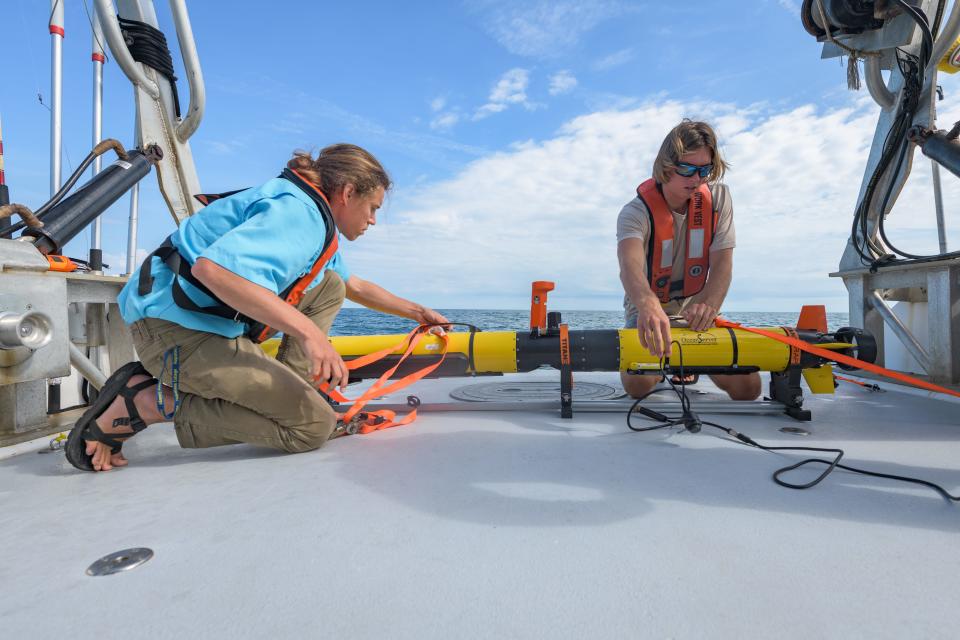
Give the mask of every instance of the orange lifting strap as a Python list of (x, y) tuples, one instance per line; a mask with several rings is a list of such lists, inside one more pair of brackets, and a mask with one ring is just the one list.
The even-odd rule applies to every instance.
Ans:
[[(445, 333), (438, 336), (444, 344), (438, 361), (387, 385), (390, 378), (413, 351), (419, 342), (433, 327), (432, 325), (420, 325), (414, 329), (398, 344), (379, 351), (358, 357), (345, 363), (348, 370), (353, 370), (378, 361), (400, 349), (404, 349), (403, 354), (394, 366), (382, 374), (373, 385), (359, 397), (352, 400), (344, 396), (326, 382), (320, 385), (319, 389), (335, 401), (341, 403), (353, 403), (345, 413), (337, 414), (340, 421), (349, 422), (360, 414), (362, 408), (373, 399), (399, 390), (427, 376), (442, 364), (447, 353), (449, 338)], [(405, 416), (397, 420), (395, 410), (381, 410), (363, 413), (366, 417), (359, 430), (359, 434), (368, 434), (374, 431), (405, 425), (415, 421), (418, 412), (414, 409)]]
[(960, 392), (955, 391), (908, 375), (894, 371), (833, 351), (817, 347), (793, 337), (789, 337), (761, 329), (744, 326), (718, 317), (715, 321), (716, 326), (722, 328), (734, 328), (770, 338), (788, 345), (793, 349), (798, 349), (831, 361), (852, 366), (861, 369), (917, 387), (939, 393), (960, 397)]

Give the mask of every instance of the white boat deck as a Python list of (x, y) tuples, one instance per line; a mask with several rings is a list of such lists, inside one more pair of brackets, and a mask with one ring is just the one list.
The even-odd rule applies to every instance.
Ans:
[[(78, 473), (59, 452), (40, 455), (31, 451), (0, 461), (0, 493), (3, 503), (0, 620), (6, 638), (636, 638), (957, 638), (955, 600), (960, 591), (960, 508), (924, 487), (838, 472), (807, 492), (781, 488), (770, 481), (771, 472), (801, 458), (754, 451), (709, 433), (634, 434), (621, 413), (580, 413), (565, 421), (555, 412), (426, 412), (411, 426), (336, 440), (317, 452), (291, 456), (246, 446), (181, 451), (169, 425), (155, 425), (126, 445), (130, 467), (102, 474)], [(960, 493), (960, 404), (894, 392), (876, 395), (846, 384), (837, 396), (807, 396), (815, 420), (804, 425), (784, 416), (717, 416), (713, 418), (769, 445), (841, 446), (850, 465), (925, 478)], [(84, 569), (102, 555), (130, 547), (150, 547), (156, 556), (138, 569), (108, 577), (87, 577)], [(417, 392), (427, 403), (472, 380), (422, 382)], [(780, 433), (785, 425), (811, 429), (809, 438)], [(616, 376), (583, 374), (576, 379), (613, 382)], [(556, 379), (556, 372), (536, 372), (518, 379)]]

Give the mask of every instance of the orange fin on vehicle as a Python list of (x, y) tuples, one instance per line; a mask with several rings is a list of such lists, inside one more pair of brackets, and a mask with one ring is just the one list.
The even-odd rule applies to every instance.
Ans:
[(797, 329), (818, 331), (822, 333), (827, 333), (827, 327), (825, 305), (804, 305), (801, 310), (799, 318), (796, 327)]

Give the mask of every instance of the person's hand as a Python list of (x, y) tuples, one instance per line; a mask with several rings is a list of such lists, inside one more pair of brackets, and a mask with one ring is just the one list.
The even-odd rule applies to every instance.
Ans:
[(654, 356), (658, 358), (671, 355), (672, 351), (671, 339), (670, 320), (656, 297), (651, 296), (638, 306), (638, 314), (637, 331), (640, 344)]
[(713, 326), (715, 318), (717, 317), (719, 310), (718, 308), (706, 303), (693, 303), (680, 312), (686, 321), (690, 329), (694, 331), (705, 331)]
[(443, 335), (445, 331), (450, 329), (449, 321), (441, 314), (427, 307), (423, 307), (415, 320), (422, 325), (441, 325), (430, 328), (430, 332), (439, 335)]
[(302, 339), (302, 348), (310, 363), (310, 376), (318, 385), (327, 382), (334, 388), (339, 387), (345, 391), (349, 378), (349, 372), (342, 358), (322, 332), (318, 330)]

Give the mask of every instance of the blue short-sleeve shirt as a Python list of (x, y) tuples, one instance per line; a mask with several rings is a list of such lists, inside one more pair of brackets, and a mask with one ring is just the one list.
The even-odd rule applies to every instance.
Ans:
[[(310, 197), (287, 180), (276, 178), (262, 185), (213, 202), (183, 222), (171, 238), (182, 257), (191, 264), (203, 257), (257, 285), (279, 294), (308, 272), (321, 253), (327, 230), (322, 214)], [(163, 319), (191, 329), (215, 333), (232, 339), (245, 331), (244, 324), (207, 314), (182, 309), (174, 303), (171, 289), (174, 275), (164, 262), (153, 256), (151, 260), (154, 283), (151, 292), (143, 296), (138, 295), (139, 268), (119, 295), (118, 302), (124, 321), (129, 324), (146, 317)], [(307, 290), (319, 284), (327, 268), (333, 270), (346, 282), (350, 274), (338, 250)], [(179, 283), (188, 296), (199, 306), (212, 306), (215, 301), (182, 278)]]

